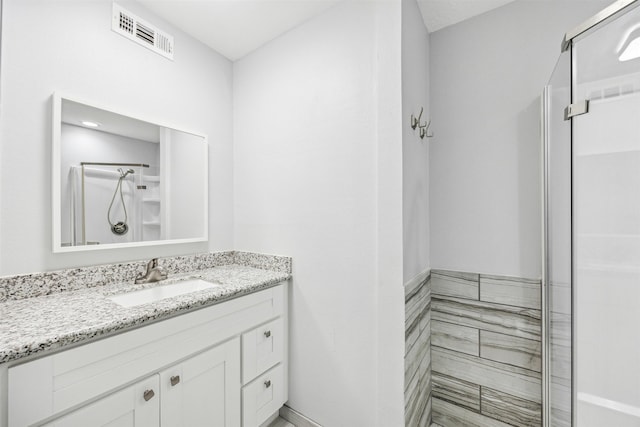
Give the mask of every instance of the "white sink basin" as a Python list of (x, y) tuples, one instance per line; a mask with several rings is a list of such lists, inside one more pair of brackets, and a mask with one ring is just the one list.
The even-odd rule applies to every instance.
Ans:
[(163, 285), (122, 294), (114, 295), (106, 298), (124, 307), (132, 307), (169, 298), (207, 289), (212, 289), (221, 285), (214, 283), (198, 279), (192, 279), (179, 282), (173, 284)]

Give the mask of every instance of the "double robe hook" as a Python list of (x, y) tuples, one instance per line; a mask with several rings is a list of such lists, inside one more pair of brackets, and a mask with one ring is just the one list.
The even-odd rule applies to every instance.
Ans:
[(411, 128), (414, 129), (418, 128), (420, 133), (420, 138), (423, 139), (426, 137), (429, 138), (433, 137), (433, 133), (430, 133), (429, 130), (431, 123), (430, 118), (426, 124), (421, 124), (421, 117), (423, 113), (424, 108), (422, 107), (419, 115), (416, 119), (413, 114), (411, 114), (410, 121)]

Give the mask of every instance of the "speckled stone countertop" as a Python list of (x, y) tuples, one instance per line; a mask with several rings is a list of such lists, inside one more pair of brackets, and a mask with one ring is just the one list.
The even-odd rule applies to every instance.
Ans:
[[(131, 283), (118, 283), (54, 293), (42, 296), (6, 301), (0, 304), (0, 364), (24, 357), (57, 349), (142, 325), (146, 323), (182, 314), (191, 310), (215, 304), (271, 287), (292, 277), (290, 271), (277, 271), (236, 264), (231, 264), (182, 273), (170, 274), (168, 279), (151, 284), (135, 285)], [(111, 296), (150, 287), (172, 284), (179, 286), (180, 281), (196, 278), (213, 282), (220, 286), (128, 308), (123, 307), (107, 298)]]

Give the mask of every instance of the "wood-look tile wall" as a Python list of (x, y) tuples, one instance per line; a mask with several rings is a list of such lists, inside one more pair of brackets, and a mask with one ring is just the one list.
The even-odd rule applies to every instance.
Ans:
[(541, 282), (534, 280), (437, 270), (432, 270), (431, 275), (431, 340), (432, 400), (433, 422), (447, 427), (535, 426), (541, 426)]
[(432, 390), (431, 359), (431, 300), (430, 277), (429, 271), (425, 271), (410, 281), (405, 286), (405, 420), (405, 425), (409, 427), (422, 427), (431, 425), (431, 394)]

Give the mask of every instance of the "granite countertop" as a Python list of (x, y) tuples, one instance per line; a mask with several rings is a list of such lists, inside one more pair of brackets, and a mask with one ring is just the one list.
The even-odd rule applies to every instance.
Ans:
[[(156, 283), (141, 285), (122, 283), (56, 293), (38, 297), (7, 301), (0, 304), (0, 364), (35, 354), (60, 348), (142, 325), (151, 321), (163, 319), (271, 287), (290, 278), (290, 273), (260, 269), (243, 265), (231, 264), (186, 273), (170, 274), (168, 279)], [(127, 308), (123, 307), (108, 299), (109, 296), (155, 286), (171, 284), (195, 278), (211, 281), (221, 286)]]

